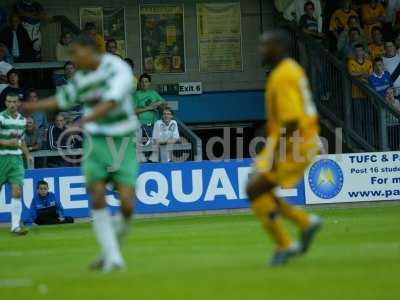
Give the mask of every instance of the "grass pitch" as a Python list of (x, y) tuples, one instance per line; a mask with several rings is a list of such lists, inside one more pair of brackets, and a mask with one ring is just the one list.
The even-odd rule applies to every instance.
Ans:
[(255, 299), (294, 300), (310, 299), (339, 300), (397, 299), (400, 293), (400, 206), (382, 207), (354, 208), (317, 211), (325, 220), (324, 228), (309, 255), (296, 259), (285, 267), (277, 269), (266, 268), (266, 262), (272, 252), (272, 246), (255, 218), (248, 215), (201, 216), (135, 220), (132, 225), (132, 234), (125, 244), (124, 253), (129, 268), (123, 272), (108, 275), (92, 273), (87, 270), (87, 265), (96, 255), (98, 250), (90, 224), (82, 224), (35, 228), (25, 237), (12, 237), (6, 228), (0, 228), (0, 300), (39, 299), (97, 300), (142, 299), (230, 299), (251, 300)]

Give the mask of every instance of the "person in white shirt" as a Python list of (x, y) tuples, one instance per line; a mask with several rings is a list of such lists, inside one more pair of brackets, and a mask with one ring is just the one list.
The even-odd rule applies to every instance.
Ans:
[[(173, 118), (173, 113), (169, 108), (165, 108), (163, 111), (161, 120), (156, 121), (154, 125), (153, 133), (152, 138), (153, 138), (154, 146), (152, 154), (149, 159), (150, 161), (154, 162), (158, 162), (160, 154), (159, 152), (160, 148), (160, 145), (174, 144), (178, 142), (180, 138), (178, 124)], [(171, 159), (171, 151), (168, 151), (168, 161), (172, 160)]]
[[(387, 133), (389, 142), (389, 146), (392, 151), (396, 151), (400, 150), (400, 124), (398, 119), (391, 113), (387, 113), (386, 116)], [(394, 107), (397, 112), (400, 112), (400, 101), (395, 96), (395, 92), (394, 88), (388, 88), (385, 92), (385, 100)]]
[[(300, 19), (304, 14), (304, 10), (305, 4), (310, 1), (308, 0), (294, 0), (290, 6), (284, 11), (284, 18), (290, 21), (294, 21), (298, 23), (299, 23)], [(311, 0), (312, 3), (313, 1), (314, 7), (314, 15), (317, 20), (318, 24), (318, 32), (322, 32), (322, 26), (323, 22), (322, 15), (321, 1), (319, 0)]]
[(396, 17), (396, 13), (399, 11), (400, 7), (400, 0), (389, 0), (387, 1), (386, 12), (386, 22), (391, 24), (394, 25)]
[(4, 60), (7, 52), (7, 50), (4, 44), (0, 44), (0, 93), (6, 88), (8, 84), (7, 79), (7, 73), (12, 69), (12, 65), (8, 63)]
[(397, 53), (396, 48), (393, 42), (389, 41), (388, 41), (384, 43), (385, 53), (382, 59), (384, 64), (385, 70), (389, 72), (392, 78), (393, 82), (393, 86), (396, 91), (397, 95), (400, 89), (400, 55), (398, 54)]

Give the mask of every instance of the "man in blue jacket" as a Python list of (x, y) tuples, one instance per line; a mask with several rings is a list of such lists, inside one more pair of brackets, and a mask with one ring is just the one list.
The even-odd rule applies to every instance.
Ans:
[(368, 81), (369, 85), (381, 96), (384, 97), (385, 93), (387, 89), (393, 86), (393, 82), (391, 76), (389, 72), (385, 70), (385, 66), (384, 65), (383, 60), (380, 56), (374, 60), (373, 69), (374, 67), (374, 72), (373, 74), (369, 76)]
[(33, 222), (39, 225), (47, 225), (69, 223), (73, 223), (74, 219), (71, 217), (65, 217), (63, 209), (61, 204), (59, 200), (55, 197), (54, 193), (50, 192), (49, 191), (48, 183), (44, 180), (40, 180), (37, 185), (37, 193), (34, 197), (31, 204), (30, 210), (31, 218)]

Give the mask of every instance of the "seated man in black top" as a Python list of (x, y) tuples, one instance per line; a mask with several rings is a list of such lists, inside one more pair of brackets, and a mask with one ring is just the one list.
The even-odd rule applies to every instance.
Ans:
[(54, 224), (73, 223), (74, 221), (73, 217), (68, 217), (64, 216), (64, 212), (61, 204), (59, 200), (55, 197), (54, 193), (50, 192), (49, 191), (48, 183), (44, 180), (40, 180), (37, 185), (37, 193), (34, 197), (32, 201), (30, 209), (31, 217), (33, 222), (39, 225), (49, 225)]

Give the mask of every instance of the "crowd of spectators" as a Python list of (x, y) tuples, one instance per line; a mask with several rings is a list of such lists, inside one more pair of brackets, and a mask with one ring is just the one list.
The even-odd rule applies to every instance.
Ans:
[[(294, 0), (287, 4), (283, 12), (283, 16), (290, 21), (296, 21), (305, 34), (309, 35), (319, 40), (325, 45), (340, 59), (346, 62), (349, 73), (368, 84), (383, 97), (388, 87), (395, 87), (395, 96), (400, 95), (400, 0), (341, 0), (337, 1), (311, 0)], [(383, 62), (383, 70), (379, 67)]]
[[(317, 41), (344, 63), (349, 74), (369, 86), (378, 94), (400, 112), (397, 98), (400, 94), (400, 0), (340, 0), (336, 1), (322, 0), (299, 0), (283, 1), (275, 1), (276, 7), (283, 13), (283, 17), (290, 21), (295, 22), (304, 33)], [(371, 111), (371, 106), (367, 107), (366, 95), (354, 84), (352, 88), (353, 108), (353, 113), (367, 119), (376, 117), (376, 112)], [(356, 120), (354, 126), (363, 131), (373, 130), (368, 125)], [(389, 139), (395, 139), (392, 133)], [(395, 148), (400, 148), (400, 142)], [(393, 116), (390, 123), (394, 122)], [(354, 116), (354, 120), (360, 119)], [(400, 135), (396, 132), (396, 137)]]
[[(21, 101), (39, 101), (39, 96), (42, 87), (33, 85), (30, 80), (25, 80), (26, 75), (15, 67), (14, 63), (23, 63), (40, 62), (42, 58), (41, 50), (42, 46), (42, 39), (41, 26), (49, 19), (44, 7), (38, 1), (18, 0), (11, 8), (0, 7), (0, 111), (5, 110), (5, 101), (8, 94), (17, 95)], [(158, 146), (167, 143), (176, 143), (179, 138), (178, 127), (175, 121), (171, 120), (173, 113), (169, 110), (163, 114), (162, 110), (166, 108), (165, 101), (155, 90), (151, 89), (151, 75), (144, 74), (140, 77), (139, 84), (134, 77), (134, 84), (138, 86), (138, 91), (134, 99), (140, 124), (138, 139), (141, 145), (154, 144), (154, 153), (149, 152), (145, 155), (138, 155), (142, 162), (159, 162)], [(79, 137), (69, 134), (67, 129), (79, 116), (80, 106), (72, 111), (53, 116), (40, 112), (36, 112), (32, 114), (21, 111), (27, 119), (26, 143), (31, 151), (46, 150), (55, 151), (82, 147)], [(52, 81), (49, 85), (53, 87), (52, 93), (55, 89), (68, 83), (76, 72), (76, 67), (71, 59), (71, 46), (74, 36), (71, 32), (62, 32), (60, 37), (55, 46), (55, 60), (63, 63), (63, 68), (52, 71)], [(118, 42), (112, 38), (105, 40), (98, 31), (94, 23), (89, 22), (83, 25), (82, 31), (92, 36), (96, 41), (98, 51), (102, 53), (106, 52), (121, 57), (118, 53)], [(60, 157), (49, 157), (46, 159), (38, 158), (34, 161), (36, 166), (55, 167), (71, 165)], [(128, 63), (134, 71), (134, 62), (129, 58), (123, 58)], [(170, 131), (173, 138), (165, 140), (166, 131)], [(154, 129), (158, 138), (152, 138)], [(157, 123), (159, 119), (161, 123)]]

